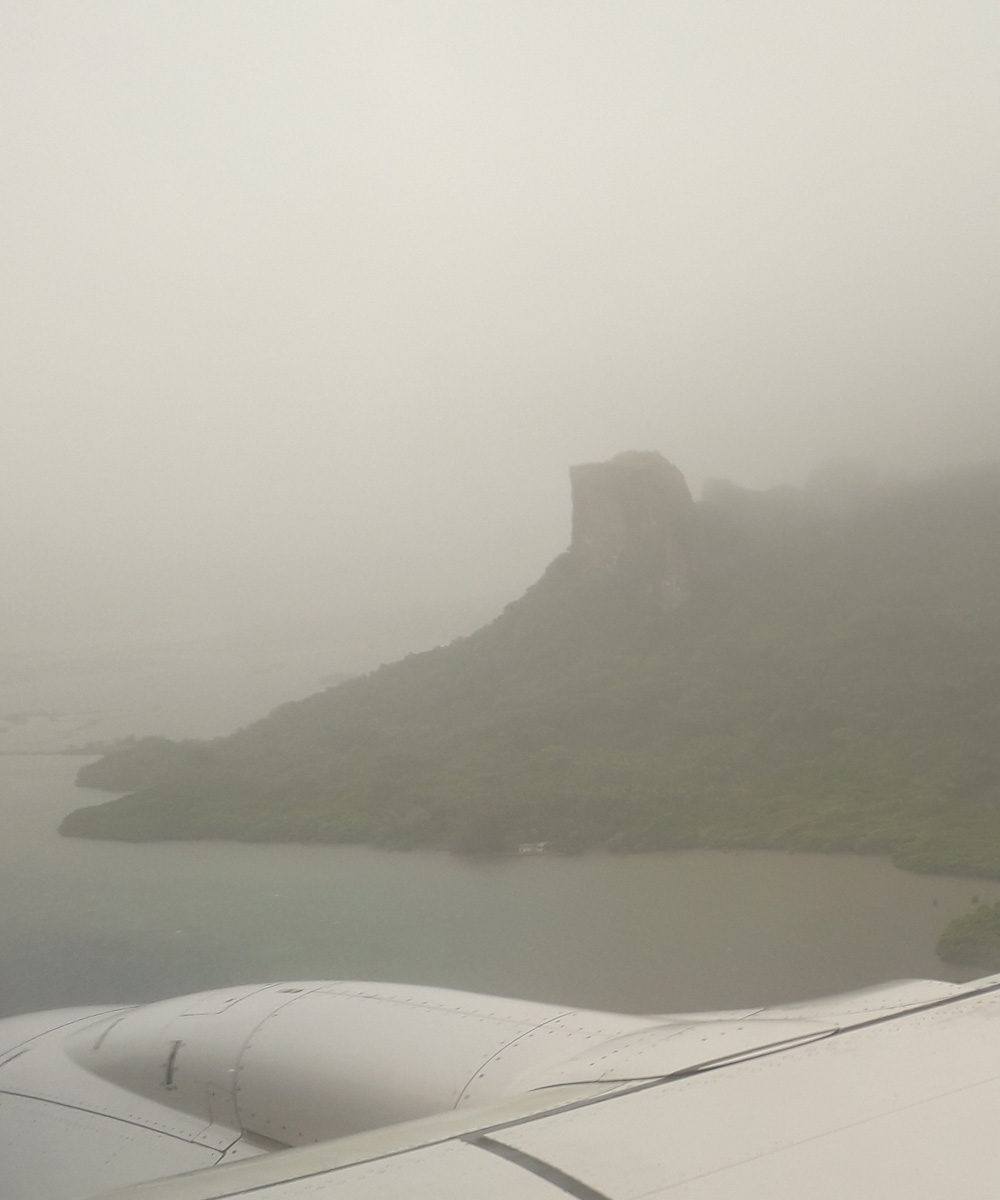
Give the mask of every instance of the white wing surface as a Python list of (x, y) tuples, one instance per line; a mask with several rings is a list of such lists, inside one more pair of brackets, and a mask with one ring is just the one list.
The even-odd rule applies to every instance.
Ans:
[[(137, 1125), (163, 1132), (172, 1113), (174, 1139), (222, 1161), (227, 1146), (253, 1158), (178, 1175), (193, 1165), (179, 1158), (166, 1166), (173, 1176), (108, 1193), (115, 1200), (213, 1200), (244, 1195), (272, 1199), (451, 1197), (604, 1200), (816, 1197), (873, 1196), (911, 1200), (954, 1194), (994, 1197), (1000, 1185), (1000, 976), (967, 987), (920, 980), (784, 1009), (646, 1018), (584, 1012), (440, 990), (360, 984), (293, 984), (220, 992), (86, 1018), (38, 1039), (54, 1063), (61, 1052), (82, 1077), (92, 1078), (106, 1113), (128, 1096), (136, 1100)], [(83, 1197), (109, 1185), (80, 1179), (60, 1192), (23, 1192), (24, 1196)], [(162, 1161), (144, 1164), (140, 1153), (133, 1181), (162, 1172)], [(7, 1067), (0, 1059), (0, 1101)]]

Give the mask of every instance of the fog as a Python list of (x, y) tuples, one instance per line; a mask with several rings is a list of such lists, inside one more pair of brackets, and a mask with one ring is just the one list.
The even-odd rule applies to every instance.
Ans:
[(694, 486), (719, 475), (753, 487), (800, 481), (820, 458), (862, 454), (894, 473), (995, 456), (1000, 425), (1000, 137), (1000, 13), (987, 0), (833, 0), (818, 6), (783, 0), (408, 0), (63, 2), (7, 0), (0, 11), (3, 434), (0, 467), (3, 645), (58, 645), (299, 627), (331, 629), (371, 647), (322, 665), (358, 669), (383, 655), (467, 630), (521, 592), (569, 541), (568, 465), (635, 448), (662, 450)]

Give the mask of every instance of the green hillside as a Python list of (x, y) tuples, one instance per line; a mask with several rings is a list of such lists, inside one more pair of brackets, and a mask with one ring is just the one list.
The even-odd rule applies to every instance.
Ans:
[[(663, 521), (651, 525), (633, 490), (581, 503), (574, 546), (492, 624), (446, 647), (419, 654), (276, 711), (233, 736), (206, 743), (146, 739), (82, 768), (79, 783), (132, 794), (70, 814), (61, 830), (67, 835), (132, 840), (212, 838), (355, 842), (493, 852), (543, 840), (564, 851), (602, 847), (623, 851), (715, 846), (885, 853), (909, 869), (1000, 876), (1000, 469), (984, 468), (915, 483), (878, 487), (862, 478), (818, 477), (813, 487), (758, 493), (718, 484), (700, 504), (643, 492), (642, 504), (669, 506)], [(651, 466), (613, 459), (612, 491)], [(618, 537), (624, 550), (608, 558), (607, 539)]]
[(970, 967), (992, 972), (1000, 971), (1000, 903), (992, 905), (979, 905), (972, 911), (954, 918), (945, 928), (936, 946), (936, 954), (945, 962), (964, 967)]

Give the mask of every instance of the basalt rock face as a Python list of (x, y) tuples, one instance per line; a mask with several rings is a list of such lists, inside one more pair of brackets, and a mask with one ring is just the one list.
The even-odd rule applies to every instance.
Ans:
[(570, 470), (573, 508), (570, 556), (589, 578), (615, 581), (634, 595), (663, 609), (674, 608), (689, 596), (695, 555), (695, 506), (683, 474), (658, 452), (625, 452), (608, 461), (575, 465)]

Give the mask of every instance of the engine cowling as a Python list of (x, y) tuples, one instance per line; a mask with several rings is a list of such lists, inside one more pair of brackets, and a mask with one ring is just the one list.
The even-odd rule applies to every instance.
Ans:
[(116, 1014), (72, 1036), (66, 1047), (71, 1059), (88, 1072), (131, 1092), (203, 1120), (290, 1146), (319, 1141), (475, 1104), (490, 1104), (517, 1090), (518, 1078), (584, 1051), (588, 1045), (656, 1024), (645, 1018), (588, 1012), (433, 988), (352, 983), (285, 983), (262, 988), (227, 989), (148, 1005)]

